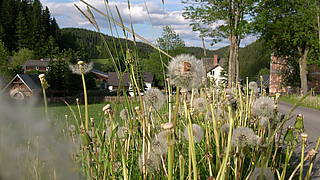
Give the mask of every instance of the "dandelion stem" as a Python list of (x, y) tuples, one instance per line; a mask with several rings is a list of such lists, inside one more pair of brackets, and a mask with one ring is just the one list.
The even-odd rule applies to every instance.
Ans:
[(43, 84), (41, 84), (42, 88), (43, 96), (44, 103), (45, 113), (45, 117), (48, 121), (48, 107), (47, 103), (46, 92), (45, 88)]
[(84, 73), (81, 74), (83, 86), (84, 97), (84, 101), (85, 115), (85, 127), (87, 131), (89, 127), (88, 126), (89, 121), (88, 112), (88, 101), (87, 97), (86, 84), (85, 80)]

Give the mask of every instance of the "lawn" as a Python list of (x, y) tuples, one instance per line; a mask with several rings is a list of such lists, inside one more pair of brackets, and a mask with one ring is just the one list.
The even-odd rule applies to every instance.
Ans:
[[(320, 110), (320, 96), (312, 96), (308, 95), (301, 103), (300, 101), (300, 106), (316, 109)], [(293, 95), (289, 95), (287, 96), (281, 96), (280, 100), (288, 103), (293, 104), (297, 103), (301, 98), (302, 96)]]

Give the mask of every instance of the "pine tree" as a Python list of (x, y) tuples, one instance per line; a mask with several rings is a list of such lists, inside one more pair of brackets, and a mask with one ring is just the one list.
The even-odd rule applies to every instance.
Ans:
[(46, 38), (45, 34), (45, 30), (43, 25), (41, 21), (42, 10), (42, 6), (39, 0), (35, 0), (33, 3), (32, 8), (33, 9), (32, 14), (32, 18), (31, 25), (32, 23), (31, 33), (32, 31), (31, 38), (32, 48), (35, 52), (36, 56), (40, 57), (44, 54), (41, 53), (42, 50), (41, 49), (45, 43), (45, 38)]
[(27, 30), (28, 28), (28, 24), (25, 18), (25, 14), (21, 11), (20, 11), (17, 18), (16, 23), (16, 33), (18, 49), (23, 48), (28, 48), (29, 44), (29, 34)]
[(4, 2), (3, 0), (2, 6), (0, 12), (1, 13), (0, 15), (1, 19), (3, 19), (2, 25), (4, 30), (4, 36), (3, 40), (7, 47), (9, 51), (11, 51), (15, 49), (16, 45), (15, 28), (16, 10), (17, 10), (16, 6), (16, 2), (13, 0), (5, 0)]

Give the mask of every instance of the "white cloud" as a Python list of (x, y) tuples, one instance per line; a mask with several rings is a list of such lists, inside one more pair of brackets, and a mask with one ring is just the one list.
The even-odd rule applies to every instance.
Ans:
[[(161, 0), (153, 1), (141, 1), (130, 4), (130, 11), (128, 7), (127, 1), (116, 1), (118, 2), (109, 1), (109, 6), (110, 12), (117, 21), (120, 21), (116, 8), (117, 7), (124, 23), (128, 26), (131, 22), (136, 27), (144, 27), (142, 28), (135, 28), (135, 31), (139, 34), (145, 35), (148, 40), (152, 42), (161, 35), (161, 28), (165, 25), (171, 25), (180, 36), (186, 43), (187, 45), (194, 46), (203, 46), (198, 32), (194, 32), (189, 25), (190, 21), (183, 18), (182, 13), (182, 4), (178, 1), (173, 0), (162, 5)], [(44, 6), (48, 6), (52, 15), (56, 18), (61, 28), (62, 27), (78, 27), (82, 28), (93, 29), (93, 26), (82, 15), (75, 7), (74, 4), (78, 5), (82, 10), (86, 11), (86, 5), (78, 0), (63, 2), (55, 2), (58, 0), (41, 0)], [(103, 0), (87, 0), (85, 1), (97, 8), (106, 14), (106, 8)], [(98, 23), (103, 30), (102, 31), (106, 33), (108, 32), (106, 18), (103, 17), (94, 13)], [(210, 49), (220, 47), (220, 44), (213, 47), (209, 45), (211, 41), (207, 38), (206, 43), (206, 47)], [(175, 10), (168, 10), (165, 6), (169, 3), (175, 3), (172, 5), (170, 4), (170, 8), (175, 5)], [(224, 22), (219, 22), (218, 24), (210, 26), (215, 27)], [(180, 8), (176, 7), (178, 2), (180, 3)], [(249, 38), (244, 42), (250, 42)], [(224, 45), (226, 43), (219, 43)]]

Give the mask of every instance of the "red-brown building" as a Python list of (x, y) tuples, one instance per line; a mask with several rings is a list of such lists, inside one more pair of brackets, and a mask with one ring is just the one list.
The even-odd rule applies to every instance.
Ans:
[(51, 60), (52, 59), (42, 59), (38, 60), (29, 60), (24, 63), (22, 67), (24, 71), (25, 74), (28, 71), (36, 71), (45, 73), (46, 72), (49, 70), (49, 64)]
[[(282, 82), (284, 82), (283, 75), (282, 76), (283, 71), (289, 68), (285, 57), (277, 57), (272, 55), (271, 57), (270, 68), (270, 73), (269, 90), (270, 94), (281, 93), (290, 93), (291, 91), (295, 92), (299, 92), (299, 88), (295, 88), (298, 90), (294, 90), (294, 88), (289, 86), (287, 86)], [(308, 67), (308, 90), (312, 90), (319, 95), (320, 91), (320, 68), (316, 65), (311, 65), (309, 66)]]

